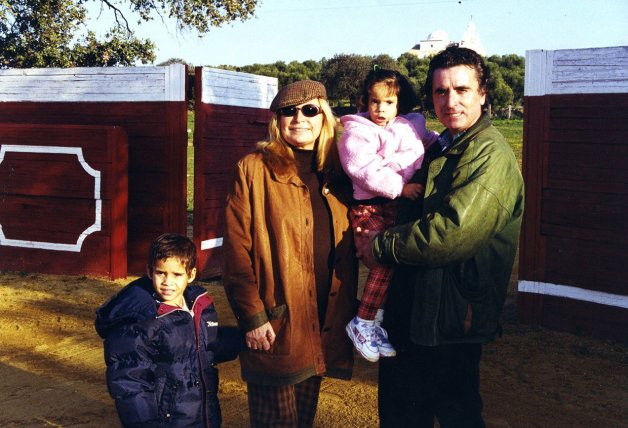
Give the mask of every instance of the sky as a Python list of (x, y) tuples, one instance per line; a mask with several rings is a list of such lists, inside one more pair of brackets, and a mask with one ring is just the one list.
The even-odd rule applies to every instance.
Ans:
[[(380, 55), (387, 54), (395, 59), (437, 30), (447, 31), (451, 41), (460, 41), (469, 22), (473, 22), (488, 55), (516, 54), (524, 57), (527, 50), (543, 49), (548, 50), (619, 46), (628, 45), (628, 0), (332, 0), (261, 0), (258, 4), (254, 18), (242, 22), (238, 21), (213, 29), (201, 38), (194, 32), (177, 30), (174, 22), (157, 20), (137, 27), (137, 35), (142, 38), (149, 38), (156, 44), (157, 64), (172, 58), (179, 58), (193, 65), (227, 65), (240, 66), (253, 64), (328, 59), (338, 54)], [(112, 22), (105, 12), (98, 17), (93, 7), (93, 19), (88, 28), (102, 35)]]

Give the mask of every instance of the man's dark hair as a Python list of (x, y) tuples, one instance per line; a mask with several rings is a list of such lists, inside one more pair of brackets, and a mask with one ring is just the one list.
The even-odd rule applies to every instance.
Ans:
[(382, 83), (388, 87), (390, 94), (395, 94), (398, 98), (397, 107), (398, 111), (398, 115), (403, 115), (412, 111), (419, 103), (419, 99), (412, 85), (405, 76), (396, 70), (384, 69), (377, 67), (370, 71), (366, 77), (363, 85), (361, 94), (358, 100), (358, 111), (363, 112), (368, 111), (369, 95), (370, 90), (375, 84)]
[(170, 258), (178, 258), (184, 265), (188, 274), (196, 267), (196, 248), (193, 242), (185, 236), (179, 234), (167, 233), (156, 238), (151, 244), (148, 257), (148, 268), (152, 271), (157, 261), (164, 260)]
[(467, 66), (475, 70), (480, 90), (483, 89), (487, 94), (487, 102), (484, 104), (483, 109), (488, 106), (488, 89), (490, 74), (489, 68), (479, 54), (473, 50), (458, 46), (450, 46), (436, 55), (431, 59), (425, 83), (422, 88), (422, 92), (425, 108), (433, 110), (432, 93), (432, 87), (434, 71), (438, 69), (449, 68), (462, 65)]

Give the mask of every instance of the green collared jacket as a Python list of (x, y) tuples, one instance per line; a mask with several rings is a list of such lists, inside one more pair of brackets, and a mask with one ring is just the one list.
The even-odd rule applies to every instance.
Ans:
[(423, 168), (414, 179), (425, 184), (425, 192), (423, 201), (405, 201), (400, 204), (398, 225), (378, 235), (373, 244), (373, 253), (379, 262), (397, 265), (390, 289), (384, 324), (388, 330), (393, 344), (401, 348), (409, 342), (419, 345), (431, 346), (454, 343), (483, 343), (493, 340), (499, 325), (498, 321), (504, 304), (517, 246), (524, 205), (524, 191), (523, 180), (514, 154), (502, 135), (492, 124), (487, 115), (483, 115), (463, 136), (456, 140), (448, 150), (441, 152), (436, 142), (427, 151)]

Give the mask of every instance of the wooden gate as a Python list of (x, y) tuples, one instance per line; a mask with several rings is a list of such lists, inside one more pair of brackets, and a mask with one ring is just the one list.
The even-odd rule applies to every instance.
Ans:
[[(164, 67), (128, 67), (49, 69), (20, 69), (0, 70), (0, 123), (120, 126), (128, 135), (128, 272), (138, 274), (145, 271), (146, 255), (150, 241), (163, 232), (186, 233), (186, 188), (187, 134), (186, 67), (180, 63)], [(0, 259), (0, 269), (7, 268), (4, 260)], [(22, 218), (26, 228), (30, 219)]]
[(225, 199), (233, 167), (238, 159), (252, 150), (257, 142), (265, 138), (268, 124), (271, 114), (268, 108), (277, 91), (277, 79), (249, 74), (209, 68), (197, 67), (195, 71), (195, 119), (194, 142), (195, 155), (194, 198), (194, 241), (199, 251), (198, 275), (206, 278), (220, 275), (220, 248), (222, 244), (222, 233)]
[(0, 124), (0, 241), (0, 263), (3, 269), (60, 274), (84, 274), (107, 275), (114, 279), (127, 275), (127, 166), (128, 152), (127, 139), (123, 129), (116, 127)]
[(628, 341), (628, 316), (628, 247), (625, 242), (628, 235), (628, 110), (628, 47), (527, 52), (526, 61), (523, 173), (526, 184), (526, 210), (521, 234), (518, 297), (520, 321), (575, 332), (581, 332)]

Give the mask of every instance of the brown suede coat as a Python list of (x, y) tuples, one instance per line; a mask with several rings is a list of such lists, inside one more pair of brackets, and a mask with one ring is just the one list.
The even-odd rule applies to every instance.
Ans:
[(257, 384), (276, 385), (295, 384), (313, 375), (327, 375), (346, 379), (350, 378), (353, 364), (353, 350), (344, 328), (354, 315), (357, 307), (357, 263), (352, 233), (348, 218), (351, 190), (349, 180), (343, 180), (341, 185), (327, 182), (322, 193), (331, 208), (335, 247), (335, 257), (332, 281), (324, 325), (320, 326), (318, 321), (313, 259), (313, 225), (312, 210), (308, 189), (290, 168), (278, 166), (270, 167), (261, 153), (257, 152), (244, 157), (235, 167), (233, 185), (227, 198), (223, 252), (224, 257), (223, 282), (228, 298), (240, 325), (247, 332), (270, 320), (277, 338), (269, 352), (245, 350), (240, 355), (242, 375), (245, 381)]

